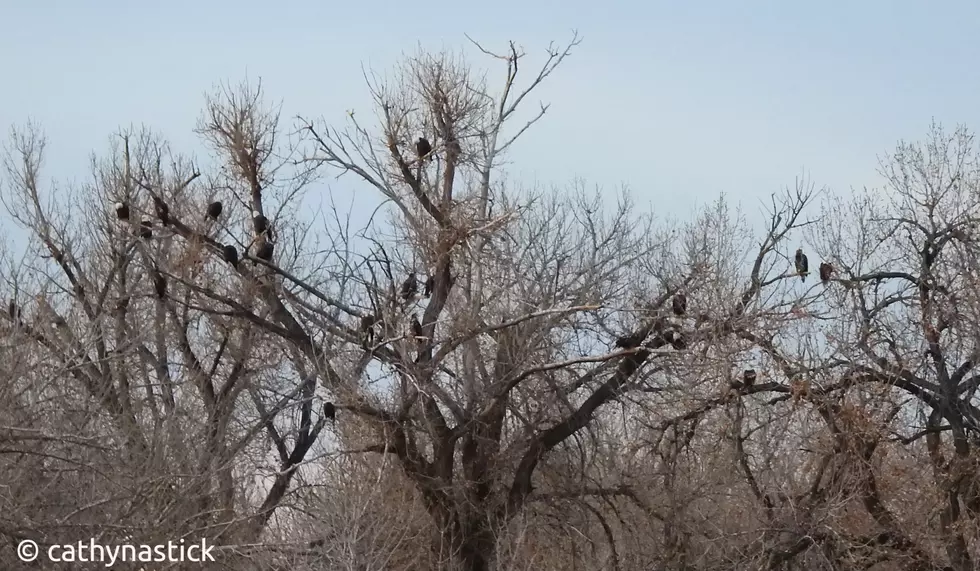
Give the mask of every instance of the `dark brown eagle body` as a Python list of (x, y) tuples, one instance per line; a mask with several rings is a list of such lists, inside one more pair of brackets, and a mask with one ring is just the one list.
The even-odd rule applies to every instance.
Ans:
[(170, 223), (169, 210), (169, 206), (158, 197), (154, 196), (153, 199), (154, 209), (157, 216), (160, 220), (162, 224), (166, 226)]
[(217, 220), (221, 214), (223, 209), (223, 204), (219, 201), (214, 201), (209, 204), (206, 211), (206, 217), (210, 217), (214, 220)]
[(153, 280), (154, 288), (158, 298), (163, 299), (166, 295), (167, 282), (163, 275), (158, 272), (154, 272)]
[(145, 240), (148, 240), (152, 238), (152, 219), (148, 216), (144, 215), (141, 219), (140, 225), (139, 232), (140, 237)]
[(687, 305), (687, 299), (685, 294), (679, 293), (673, 297), (672, 304), (672, 309), (675, 315), (682, 316), (686, 313)]
[(256, 257), (257, 257), (268, 262), (272, 259), (274, 251), (274, 246), (270, 241), (266, 240), (258, 247), (256, 253)]
[(222, 247), (222, 252), (224, 260), (236, 268), (238, 267), (239, 259), (238, 253), (236, 249), (233, 245), (226, 245)]
[(805, 282), (808, 271), (808, 259), (801, 248), (796, 251), (795, 260), (795, 267), (797, 274), (801, 276), (801, 280)]
[(415, 273), (411, 273), (401, 285), (400, 292), (401, 297), (406, 300), (417, 294), (419, 286)]
[(614, 346), (625, 349), (631, 349), (640, 346), (645, 337), (643, 330), (617, 338)]
[(834, 271), (832, 266), (828, 263), (822, 262), (819, 267), (819, 272), (820, 278), (822, 282), (826, 283), (830, 281), (831, 275)]
[(425, 157), (432, 151), (432, 147), (430, 143), (427, 139), (423, 137), (419, 137), (416, 143), (416, 150), (419, 157), (421, 159)]

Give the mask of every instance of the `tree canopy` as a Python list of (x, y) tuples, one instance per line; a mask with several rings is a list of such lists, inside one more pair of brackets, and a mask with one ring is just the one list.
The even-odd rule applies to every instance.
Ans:
[[(0, 324), (0, 550), (10, 562), (18, 541), (158, 544), (181, 538), (210, 540), (222, 568), (274, 570), (735, 569), (975, 569), (980, 515), (978, 374), (980, 158), (971, 132), (933, 125), (923, 143), (902, 142), (879, 164), (885, 187), (839, 195), (803, 179), (773, 195), (759, 217), (722, 198), (680, 222), (640, 209), (629, 193), (590, 192), (582, 182), (549, 192), (508, 182), (504, 158), (549, 109), (520, 112), (579, 45), (578, 37), (547, 50), (543, 64), (531, 70), (515, 43), (500, 53), (478, 46), (497, 71), (488, 75), (457, 54), (418, 52), (383, 78), (369, 75), (372, 106), (338, 126), (312, 116), (283, 119), (258, 85), (225, 86), (208, 96), (196, 131), (212, 152), (210, 164), (193, 161), (147, 127), (118, 132), (80, 186), (45, 183), (45, 138), (38, 124), (14, 128), (5, 149), (1, 196), (10, 218), (27, 233), (26, 251), (5, 248), (0, 285), (7, 300)], [(377, 210), (360, 229), (336, 210), (310, 215), (308, 204), (329, 176), (370, 193)]]

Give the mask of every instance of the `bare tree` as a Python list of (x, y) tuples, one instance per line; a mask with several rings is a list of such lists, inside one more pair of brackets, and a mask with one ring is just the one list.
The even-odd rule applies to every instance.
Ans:
[[(979, 162), (972, 134), (934, 127), (925, 144), (902, 143), (881, 164), (887, 188), (840, 197), (802, 180), (767, 203), (761, 227), (723, 198), (680, 223), (641, 213), (628, 194), (589, 190), (581, 180), (556, 191), (507, 184), (505, 159), (549, 108), (522, 110), (579, 43), (576, 36), (527, 76), (525, 54), (513, 43), (501, 55), (473, 42), (503, 72), (497, 87), (461, 55), (419, 52), (385, 78), (369, 76), (377, 125), (352, 112), (344, 129), (301, 117), (290, 134), (257, 85), (222, 86), (208, 97), (197, 131), (211, 150), (210, 162), (191, 162), (147, 129), (120, 132), (85, 184), (65, 187), (42, 181), (45, 139), (34, 125), (12, 132), (1, 193), (9, 214), (28, 235), (24, 253), (4, 249), (3, 294), (9, 301), (0, 316), (0, 536), (44, 544), (77, 542), (80, 534), (111, 544), (205, 537), (220, 545), (222, 567), (265, 569), (698, 569), (972, 569), (978, 557), (977, 400)], [(379, 213), (356, 231), (340, 212), (307, 217), (312, 181), (328, 173), (373, 192)]]
[[(371, 84), (382, 124), (376, 132), (351, 117), (351, 126), (342, 132), (307, 120), (302, 123), (314, 146), (305, 161), (355, 175), (398, 206), (396, 243), (378, 244), (359, 273), (369, 317), (362, 321), (365, 342), (358, 370), (367, 374), (376, 363), (379, 379), (390, 375), (391, 392), (364, 390), (371, 383), (347, 389), (345, 407), (368, 423), (375, 437), (361, 449), (395, 455), (423, 497), (451, 557), (461, 569), (480, 570), (494, 567), (499, 542), (535, 492), (589, 495), (586, 473), (546, 484), (542, 475), (581, 460), (581, 441), (604, 406), (638, 393), (691, 394), (676, 375), (700, 369), (686, 355), (707, 351), (728, 337), (749, 344), (759, 291), (789, 274), (766, 281), (761, 271), (782, 238), (793, 228), (807, 196), (795, 195), (775, 217), (748, 284), (733, 281), (732, 245), (720, 227), (734, 222), (720, 212), (708, 212), (680, 238), (634, 212), (627, 198), (610, 217), (603, 214), (602, 198), (507, 191), (496, 183), (497, 162), (523, 132), (544, 114), (545, 106), (525, 124), (511, 126), (518, 106), (570, 54), (570, 47), (555, 49), (524, 89), (518, 86), (518, 67), (523, 55), (514, 45), (504, 56), (479, 48), (505, 64), (504, 87), (493, 93), (466, 66), (447, 54), (412, 57), (392, 81)], [(672, 316), (672, 298), (679, 292), (697, 300), (698, 316)], [(432, 151), (420, 157), (411, 149), (417, 133), (431, 143)], [(424, 292), (416, 292), (417, 274), (429, 280)], [(598, 491), (615, 488), (623, 482), (603, 482)], [(558, 463), (549, 467), (549, 453)]]
[[(188, 535), (218, 538), (256, 535), (282, 497), (292, 471), (285, 468), (257, 506), (243, 499), (252, 486), (235, 473), (262, 470), (267, 450), (255, 441), (287, 408), (299, 406), (302, 419), (287, 430), (271, 431), (288, 467), (299, 465), (324, 426), (326, 419), (313, 420), (311, 383), (298, 379), (297, 368), (273, 366), (284, 348), (263, 344), (269, 335), (209, 300), (233, 297), (238, 307), (253, 306), (262, 289), (231, 285), (218, 238), (235, 219), (236, 209), (229, 203), (224, 220), (206, 221), (199, 198), (228, 192), (217, 176), (202, 187), (199, 172), (149, 132), (122, 133), (108, 158), (93, 162), (93, 182), (73, 194), (57, 191), (47, 197), (40, 178), (45, 141), (35, 127), (13, 133), (6, 162), (8, 183), (4, 194), (11, 216), (30, 232), (31, 263), (10, 275), (18, 290), (6, 312), (9, 339), (40, 364), (20, 381), (31, 392), (42, 389), (30, 411), (47, 419), (38, 428), (54, 448), (35, 476), (51, 471), (53, 482), (45, 494), (59, 494), (50, 511), (19, 522), (14, 509), (9, 527), (49, 544), (64, 539), (64, 520), (71, 521), (74, 533), (89, 528), (91, 537), (117, 541), (139, 539), (151, 544)], [(54, 475), (67, 471), (85, 475), (71, 482)]]

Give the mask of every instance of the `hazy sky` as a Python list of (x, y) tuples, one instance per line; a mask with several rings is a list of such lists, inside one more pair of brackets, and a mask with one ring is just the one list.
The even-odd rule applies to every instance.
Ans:
[[(958, 122), (980, 129), (980, 77), (978, 73), (980, 2), (868, 1), (855, 2), (585, 2), (581, 1), (409, 2), (220, 1), (0, 0), (0, 127), (33, 118), (41, 122), (50, 137), (49, 176), (86, 178), (89, 152), (105, 148), (108, 135), (122, 125), (144, 123), (163, 132), (182, 150), (201, 151), (193, 129), (205, 93), (218, 81), (261, 77), (269, 97), (283, 101), (285, 117), (301, 113), (342, 121), (347, 108), (369, 112), (360, 66), (383, 70), (416, 47), (457, 49), (468, 45), (463, 33), (500, 49), (512, 38), (526, 48), (536, 66), (549, 40), (567, 40), (576, 28), (585, 40), (537, 97), (552, 104), (548, 117), (513, 150), (514, 176), (527, 183), (563, 184), (577, 176), (612, 189), (626, 182), (642, 201), (661, 202), (678, 215), (724, 191), (754, 209), (759, 199), (789, 183), (805, 168), (815, 182), (839, 189), (876, 183), (877, 156), (891, 149), (899, 138), (922, 138), (932, 117), (951, 127)], [(344, 191), (344, 179), (329, 183), (334, 191)], [(502, 77), (497, 67), (489, 78)]]

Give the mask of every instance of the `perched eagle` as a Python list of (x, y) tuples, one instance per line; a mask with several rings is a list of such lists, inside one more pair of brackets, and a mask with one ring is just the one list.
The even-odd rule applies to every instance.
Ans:
[(256, 253), (256, 257), (257, 257), (268, 262), (272, 259), (274, 251), (274, 246), (270, 241), (266, 240), (258, 247)]
[(688, 346), (687, 341), (685, 337), (682, 333), (678, 331), (679, 332), (673, 332), (672, 340), (670, 342), (673, 348), (678, 351), (686, 349)]
[(420, 342), (424, 339), (424, 335), (422, 326), (418, 319), (417, 314), (413, 314), (411, 321), (411, 331), (413, 336), (417, 338), (415, 339)]
[(221, 214), (223, 209), (223, 204), (219, 201), (215, 201), (210, 203), (207, 207), (206, 212), (206, 217), (210, 217), (214, 220), (217, 220)]
[(617, 338), (614, 346), (625, 349), (631, 349), (639, 346), (645, 338), (645, 332), (640, 331), (628, 335)]
[(365, 347), (373, 343), (374, 335), (374, 328), (375, 318), (371, 315), (361, 317), (360, 330), (362, 343)]
[(269, 223), (268, 219), (263, 215), (257, 211), (253, 211), (253, 221), (254, 229), (257, 235), (260, 235), (268, 231)]
[(154, 288), (157, 295), (159, 299), (164, 299), (166, 295), (167, 284), (166, 280), (163, 275), (158, 272), (159, 271), (154, 271), (153, 282)]
[(687, 300), (686, 296), (682, 293), (678, 293), (673, 297), (672, 304), (673, 313), (679, 316), (683, 316), (686, 312), (687, 306)]
[(169, 206), (156, 196), (152, 197), (155, 212), (162, 224), (166, 226), (170, 223), (169, 210)]
[(18, 323), (22, 323), (22, 312), (13, 299), (10, 299), (8, 306), (8, 313), (10, 317)]
[(795, 258), (795, 267), (797, 274), (801, 276), (802, 281), (805, 281), (808, 274), (808, 259), (801, 248), (796, 251)]
[(834, 270), (831, 264), (824, 262), (822, 262), (819, 267), (819, 273), (821, 281), (825, 283), (829, 282), (831, 275)]
[(145, 215), (141, 218), (139, 234), (141, 238), (145, 240), (149, 240), (152, 236), (152, 220), (149, 216)]
[(419, 286), (415, 273), (413, 271), (401, 285), (400, 292), (402, 298), (407, 300), (417, 294)]
[(323, 414), (324, 418), (329, 419), (335, 423), (336, 417), (336, 406), (332, 402), (326, 401), (323, 406)]
[(432, 151), (432, 147), (430, 143), (427, 139), (423, 137), (419, 137), (416, 143), (416, 150), (419, 157), (421, 159), (428, 155)]
[(224, 245), (222, 249), (223, 259), (236, 268), (238, 267), (239, 259), (238, 253), (236, 249), (233, 245)]

